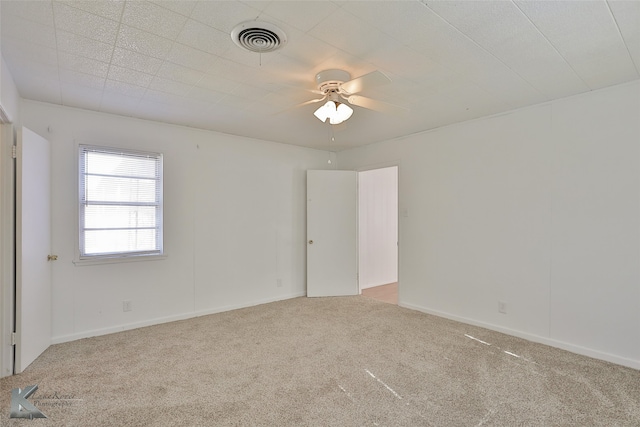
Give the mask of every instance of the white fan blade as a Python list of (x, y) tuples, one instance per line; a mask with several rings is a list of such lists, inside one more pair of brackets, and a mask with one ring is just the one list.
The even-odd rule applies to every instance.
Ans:
[(291, 108), (303, 107), (302, 106), (324, 101), (327, 97), (326, 96), (324, 97), (317, 99), (310, 100), (299, 104)]
[(327, 97), (326, 96), (318, 99), (314, 99), (298, 104), (275, 113), (275, 115), (279, 115), (297, 108), (305, 106), (311, 104), (319, 102), (325, 101)]
[(388, 113), (396, 113), (394, 114), (402, 113), (408, 111), (406, 108), (396, 105), (388, 103), (357, 95), (352, 95), (347, 98), (347, 100), (350, 104), (376, 111)]
[(369, 73), (351, 80), (340, 85), (340, 90), (349, 94), (353, 94), (358, 93), (367, 88), (381, 85), (390, 83), (392, 81), (385, 74), (379, 71), (374, 71)]

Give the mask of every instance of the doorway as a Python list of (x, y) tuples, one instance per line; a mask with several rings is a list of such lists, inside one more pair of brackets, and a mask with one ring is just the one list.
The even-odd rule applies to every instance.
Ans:
[(398, 303), (398, 166), (381, 168), (358, 172), (358, 246), (359, 250), (358, 263), (359, 274), (358, 281), (361, 294), (381, 301), (396, 304)]

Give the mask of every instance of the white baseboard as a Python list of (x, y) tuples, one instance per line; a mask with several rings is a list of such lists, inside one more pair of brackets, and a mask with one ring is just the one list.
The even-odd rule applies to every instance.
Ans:
[(631, 359), (611, 354), (550, 338), (511, 329), (488, 323), (458, 316), (412, 304), (399, 302), (399, 306), (444, 318), (467, 324), (481, 327), (498, 332), (524, 339), (530, 341), (547, 345), (574, 353), (593, 358), (640, 370), (640, 360)]
[(146, 320), (104, 328), (91, 330), (70, 334), (52, 337), (51, 344), (58, 344), (73, 341), (80, 339), (104, 335), (150, 326), (176, 321), (182, 320), (244, 308), (305, 296), (307, 292), (299, 292), (291, 294), (243, 303), (213, 308), (209, 309)]

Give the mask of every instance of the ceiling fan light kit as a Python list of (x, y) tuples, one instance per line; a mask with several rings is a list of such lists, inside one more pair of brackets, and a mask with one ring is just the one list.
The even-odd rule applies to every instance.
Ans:
[(344, 103), (336, 101), (331, 100), (316, 110), (314, 114), (320, 121), (325, 122), (328, 118), (330, 124), (335, 125), (339, 124), (345, 121), (350, 118), (353, 113), (353, 109)]

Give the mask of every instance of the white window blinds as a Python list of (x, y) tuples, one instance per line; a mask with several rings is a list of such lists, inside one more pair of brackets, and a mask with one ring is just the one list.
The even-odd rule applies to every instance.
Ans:
[(162, 254), (162, 207), (162, 154), (147, 153), (118, 149), (80, 145), (79, 184), (80, 258), (131, 256)]

